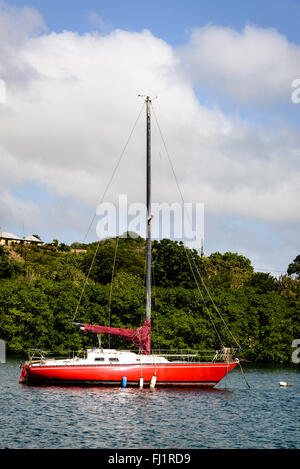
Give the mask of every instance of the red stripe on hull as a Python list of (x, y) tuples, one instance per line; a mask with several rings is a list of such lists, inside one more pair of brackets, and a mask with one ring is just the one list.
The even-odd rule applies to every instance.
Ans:
[(83, 365), (53, 366), (49, 367), (45, 366), (34, 366), (24, 365), (19, 381), (28, 384), (41, 384), (45, 383), (49, 384), (96, 385), (120, 385), (122, 378), (126, 376), (128, 385), (138, 385), (140, 378), (143, 377), (144, 383), (149, 383), (152, 377), (156, 374), (156, 386), (184, 385), (189, 386), (195, 385), (200, 386), (214, 386), (227, 374), (235, 367), (236, 363), (227, 364), (225, 363), (216, 363), (212, 364), (204, 363), (196, 363), (192, 364), (173, 364), (141, 365)]

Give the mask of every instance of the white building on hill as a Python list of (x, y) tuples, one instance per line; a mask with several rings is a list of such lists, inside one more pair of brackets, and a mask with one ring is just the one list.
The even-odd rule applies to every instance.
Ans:
[(25, 237), (24, 237), (22, 241), (25, 244), (33, 244), (38, 246), (43, 244), (43, 242), (38, 238), (33, 235)]
[(22, 238), (21, 238), (16, 235), (12, 233), (6, 232), (0, 232), (0, 245), (6, 245), (6, 246), (14, 244), (19, 244), (22, 242)]
[(12, 233), (6, 232), (1, 232), (0, 230), (0, 245), (7, 246), (9, 246), (15, 244), (38, 245), (36, 246), (39, 246), (43, 244), (41, 240), (33, 235), (21, 238), (18, 236)]

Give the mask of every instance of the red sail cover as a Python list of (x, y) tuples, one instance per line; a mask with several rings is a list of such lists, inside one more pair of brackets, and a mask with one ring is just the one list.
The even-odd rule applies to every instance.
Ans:
[(84, 327), (84, 332), (90, 331), (99, 334), (109, 334), (123, 337), (129, 340), (133, 341), (133, 343), (142, 349), (145, 354), (150, 354), (150, 342), (151, 326), (151, 322), (148, 318), (140, 328), (136, 329), (115, 328), (102, 326), (85, 324)]

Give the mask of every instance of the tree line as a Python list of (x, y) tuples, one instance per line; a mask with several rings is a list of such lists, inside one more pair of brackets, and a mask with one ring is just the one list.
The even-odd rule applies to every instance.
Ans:
[[(255, 362), (287, 363), (291, 361), (293, 339), (300, 337), (299, 322), (300, 276), (300, 256), (296, 257), (287, 268), (287, 273), (278, 279), (267, 273), (254, 272), (250, 259), (236, 253), (214, 253), (209, 256), (200, 256), (196, 250), (187, 248), (180, 242), (164, 239), (152, 242), (152, 348), (158, 350), (217, 350), (223, 346), (242, 347), (239, 356)], [(142, 237), (111, 238), (101, 242), (96, 253), (97, 243), (72, 246), (86, 249), (86, 253), (72, 253), (69, 246), (59, 244), (37, 247), (16, 246), (10, 249), (0, 246), (0, 336), (6, 343), (8, 353), (22, 354), (33, 348), (63, 353), (69, 350), (78, 350), (97, 345), (97, 337), (93, 334), (82, 334), (72, 323), (76, 312), (75, 321), (115, 327), (137, 328), (143, 323), (145, 315), (145, 273), (146, 243)], [(132, 344), (117, 337), (111, 337), (111, 347), (116, 348), (131, 348)], [(107, 348), (109, 338), (103, 335), (102, 345)]]

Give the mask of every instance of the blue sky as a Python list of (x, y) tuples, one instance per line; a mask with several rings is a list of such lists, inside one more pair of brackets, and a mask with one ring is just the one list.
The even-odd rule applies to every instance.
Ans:
[[(187, 199), (205, 203), (205, 253), (232, 251), (247, 255), (259, 271), (283, 272), (299, 252), (298, 235), (300, 224), (299, 215), (300, 105), (291, 101), (292, 81), (300, 77), (300, 0), (209, 1), (67, 0), (0, 1), (0, 79), (7, 85), (7, 102), (0, 109), (2, 124), (0, 131), (0, 195), (2, 199), (0, 214), (0, 229), (22, 234), (38, 233), (47, 243), (55, 237), (66, 243), (82, 241), (106, 183), (138, 112), (140, 102), (136, 98), (141, 91), (160, 95), (156, 105), (172, 152), (179, 182)], [(132, 146), (133, 159), (122, 166), (120, 175), (127, 179), (143, 177), (137, 147)], [(118, 193), (128, 191), (132, 200), (141, 195), (133, 184), (125, 186), (119, 177), (111, 188)], [(170, 202), (166, 184), (158, 182), (158, 197)], [(164, 159), (164, 149), (162, 145), (155, 150)], [(96, 235), (93, 229), (88, 240), (94, 240)]]
[(26, 2), (19, 0), (14, 0), (6, 3), (20, 7), (27, 5), (36, 8), (46, 20), (49, 30), (60, 32), (66, 29), (78, 32), (81, 34), (93, 29), (88, 18), (88, 12), (98, 13), (107, 29), (114, 29), (118, 28), (131, 31), (140, 31), (146, 28), (151, 30), (154, 35), (162, 38), (174, 45), (179, 45), (186, 42), (186, 33), (188, 29), (205, 25), (211, 23), (218, 25), (230, 27), (240, 30), (248, 23), (254, 24), (263, 27), (270, 27), (275, 28), (282, 33), (291, 41), (299, 43), (300, 35), (299, 23), (300, 17), (300, 2), (296, 0), (254, 0), (250, 1), (230, 0), (212, 0), (208, 1), (194, 0), (183, 1), (179, 0), (114, 0), (110, 1), (104, 0), (33, 0)]

